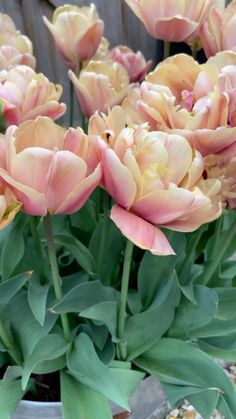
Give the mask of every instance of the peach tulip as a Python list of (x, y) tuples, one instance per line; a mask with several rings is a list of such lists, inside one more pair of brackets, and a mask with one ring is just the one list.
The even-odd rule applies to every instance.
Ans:
[(130, 81), (131, 83), (141, 81), (149, 71), (152, 65), (152, 61), (150, 60), (147, 62), (143, 54), (139, 51), (135, 53), (130, 48), (121, 45), (114, 48), (111, 52), (111, 56), (112, 60), (116, 61), (123, 65), (126, 69), (129, 75)]
[(22, 205), (22, 210), (29, 215), (45, 216), (47, 212), (55, 214), (63, 214), (72, 213), (80, 209), (101, 180), (102, 173), (100, 164), (97, 165), (94, 171), (88, 172), (86, 160), (89, 145), (88, 138), (80, 128), (67, 130), (55, 124), (49, 117), (39, 117), (35, 120), (27, 121), (17, 127), (9, 127), (5, 136), (0, 137), (0, 156), (1, 160), (0, 171), (0, 178), (11, 188)]
[(201, 28), (199, 33), (204, 50), (207, 57), (215, 55), (217, 52), (225, 50), (231, 50), (236, 51), (236, 35), (235, 31), (236, 19), (236, 1), (232, 0), (225, 9), (222, 10), (216, 7), (212, 7), (209, 13), (208, 18), (204, 23)]
[(70, 5), (65, 5), (57, 8), (53, 14), (52, 23), (45, 17), (43, 18), (44, 22), (52, 34), (62, 56), (66, 60), (68, 67), (78, 72), (80, 61), (84, 61), (92, 58), (95, 54), (98, 48), (102, 38), (104, 29), (104, 23), (99, 17), (95, 5), (92, 4), (88, 7), (81, 7)]
[[(90, 125), (90, 134), (98, 151), (92, 153), (96, 163), (96, 158), (102, 162), (103, 170), (103, 186), (116, 202), (111, 212), (111, 218), (126, 237), (141, 248), (150, 250), (153, 254), (162, 255), (174, 253), (167, 240), (159, 228), (160, 226), (179, 231), (192, 231), (196, 229), (202, 224), (221, 216), (221, 202), (219, 197), (220, 181), (213, 179), (204, 180), (202, 176), (204, 168), (203, 160), (199, 152), (194, 152), (187, 140), (181, 136), (156, 131), (148, 132), (142, 125), (136, 129), (127, 127), (122, 129), (122, 109), (114, 108), (106, 118), (95, 114)], [(107, 129), (98, 135), (98, 131), (106, 126)]]
[(3, 112), (8, 124), (8, 125), (15, 124), (17, 125), (26, 120), (35, 118), (39, 115), (44, 115), (56, 119), (65, 113), (66, 109), (66, 105), (58, 102), (62, 93), (62, 87), (49, 82), (49, 81), (42, 73), (38, 74), (34, 72), (34, 70), (27, 66), (15, 66), (8, 72), (1, 72), (0, 91), (0, 99), (3, 104)]
[(74, 85), (75, 91), (81, 107), (82, 111), (86, 117), (89, 117), (97, 110), (104, 112), (122, 101), (126, 94), (129, 86), (129, 77), (125, 68), (119, 63), (109, 60), (107, 61), (90, 61), (86, 67), (81, 72), (78, 79), (76, 76), (70, 69), (69, 73), (69, 77)]
[(146, 77), (147, 82), (143, 83), (133, 96), (129, 94), (123, 105), (128, 114), (143, 122), (148, 122), (152, 130), (160, 129), (177, 133), (182, 135), (190, 141), (193, 147), (197, 148), (203, 156), (222, 152), (228, 147), (235, 143), (236, 133), (235, 114), (236, 88), (236, 53), (230, 52), (221, 52), (208, 60), (206, 64), (200, 65), (191, 57), (184, 54), (180, 54), (169, 58), (157, 66), (155, 70)]
[(219, 2), (219, 0), (198, 0), (196, 1), (190, 0), (124, 0), (132, 10), (143, 23), (151, 36), (158, 39), (172, 42), (181, 42), (188, 41), (197, 36), (198, 29), (206, 17), (209, 10), (212, 5)]
[(18, 201), (12, 191), (8, 187), (1, 185), (0, 186), (0, 230), (1, 230), (7, 226), (14, 218), (16, 214), (20, 211), (21, 207), (22, 204)]

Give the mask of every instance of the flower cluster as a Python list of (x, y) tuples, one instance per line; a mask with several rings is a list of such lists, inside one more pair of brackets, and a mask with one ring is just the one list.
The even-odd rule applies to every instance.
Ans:
[[(236, 183), (234, 150), (236, 129), (235, 114), (236, 52), (222, 52), (211, 58), (204, 64), (200, 64), (188, 55), (180, 54), (166, 59), (150, 72), (151, 62), (147, 62), (140, 51), (136, 53), (122, 45), (109, 50), (109, 43), (103, 36), (104, 25), (93, 5), (82, 7), (66, 5), (55, 10), (52, 22), (44, 19), (69, 67), (69, 77), (73, 84), (83, 112), (86, 117), (90, 117), (88, 136), (79, 128), (66, 130), (51, 122), (65, 112), (65, 105), (59, 102), (62, 90), (60, 86), (55, 86), (42, 74), (37, 74), (29, 65), (16, 65), (1, 72), (0, 98), (2, 102), (2, 110), (8, 126), (15, 123), (18, 127), (9, 127), (0, 144), (1, 156), (0, 174), (2, 185), (7, 185), (20, 203), (24, 212), (33, 215), (44, 215), (48, 213), (71, 213), (80, 209), (94, 189), (100, 184), (117, 201), (111, 212), (111, 217), (125, 236), (142, 248), (151, 250), (154, 254), (169, 254), (173, 252), (160, 227), (181, 231), (191, 231), (220, 216), (222, 208), (228, 204), (234, 208)], [(199, 2), (198, 7), (189, 8), (188, 2), (176, 2), (176, 10), (169, 9), (167, 3), (160, 2), (159, 8), (151, 2), (127, 0), (128, 4), (143, 22), (151, 35), (163, 39), (189, 42), (206, 33), (208, 13), (210, 22), (214, 13), (225, 13), (228, 17), (229, 9), (222, 11), (222, 3), (211, 0)], [(9, 40), (13, 39), (13, 33), (24, 39), (15, 29), (13, 22), (2, 14), (2, 36)]]

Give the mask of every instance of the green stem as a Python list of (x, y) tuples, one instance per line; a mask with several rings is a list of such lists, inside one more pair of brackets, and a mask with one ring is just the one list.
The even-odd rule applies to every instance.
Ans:
[(37, 262), (36, 265), (39, 278), (41, 286), (42, 284), (43, 286), (46, 282), (46, 277), (44, 271), (44, 265), (42, 249), (41, 244), (36, 225), (36, 217), (30, 216), (29, 219), (31, 232), (34, 243), (35, 250), (37, 258)]
[(170, 51), (171, 43), (168, 41), (164, 41), (164, 46), (163, 59), (165, 59), (169, 57), (170, 55)]
[(217, 254), (217, 257), (214, 257), (211, 262), (206, 269), (201, 278), (201, 284), (205, 285), (209, 282), (216, 270), (224, 256), (231, 243), (234, 238), (235, 240), (236, 230), (236, 222), (235, 224), (233, 223), (226, 238), (225, 238), (224, 242), (221, 247)]
[(21, 365), (21, 358), (20, 354), (18, 350), (14, 345), (14, 344), (6, 332), (5, 328), (1, 320), (0, 323), (0, 338), (2, 341), (7, 350), (8, 350), (9, 354), (14, 362), (17, 364), (15, 365)]
[(193, 44), (191, 47), (192, 56), (194, 60), (197, 60), (197, 45), (198, 44), (194, 43)]
[(74, 119), (74, 90), (72, 81), (70, 79), (70, 116), (69, 123), (71, 127), (73, 127)]
[[(105, 192), (107, 191), (103, 191), (103, 209), (104, 213), (102, 229), (101, 240), (98, 255), (98, 260), (97, 264), (98, 268), (98, 271), (100, 271), (104, 259), (104, 255), (108, 237), (108, 233), (109, 215), (109, 195)], [(100, 206), (100, 201), (98, 205)]]
[(127, 350), (125, 342), (123, 341), (124, 337), (124, 333), (126, 314), (126, 309), (128, 293), (129, 281), (131, 264), (132, 260), (132, 256), (134, 244), (127, 239), (123, 269), (121, 289), (120, 302), (118, 317), (117, 333), (120, 341), (118, 344), (119, 355), (120, 359), (125, 360), (127, 356)]
[(212, 259), (215, 259), (213, 258), (218, 257), (218, 245), (220, 237), (223, 221), (223, 216), (221, 216), (216, 222), (216, 226), (214, 236), (214, 242), (213, 246)]
[[(54, 244), (52, 228), (51, 219), (49, 214), (47, 214), (44, 218), (44, 224), (48, 247), (48, 253), (51, 269), (53, 283), (56, 297), (59, 302), (63, 297), (61, 285), (61, 279), (59, 273), (57, 261), (55, 248)], [(61, 314), (60, 316), (65, 339), (69, 341), (70, 339), (70, 330), (67, 315), (65, 314)]]

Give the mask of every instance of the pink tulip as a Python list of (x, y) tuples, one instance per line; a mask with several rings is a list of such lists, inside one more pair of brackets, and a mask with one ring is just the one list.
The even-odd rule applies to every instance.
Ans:
[(81, 107), (82, 111), (86, 117), (89, 117), (97, 110), (104, 112), (109, 108), (121, 103), (128, 90), (129, 84), (129, 77), (127, 72), (121, 64), (110, 60), (106, 61), (90, 61), (86, 67), (81, 72), (78, 79), (72, 71), (69, 71), (69, 77), (74, 85), (75, 91)]
[(49, 82), (49, 81), (42, 73), (38, 74), (34, 72), (34, 70), (27, 66), (16, 66), (9, 71), (1, 73), (0, 92), (0, 99), (3, 104), (3, 113), (9, 125), (14, 124), (18, 125), (20, 123), (26, 120), (35, 118), (39, 115), (44, 115), (56, 119), (65, 113), (66, 109), (66, 105), (58, 102), (62, 93), (62, 87)]
[(22, 204), (18, 201), (13, 193), (10, 189), (6, 187), (1, 185), (0, 188), (0, 230), (1, 230), (7, 226), (14, 218), (16, 214), (20, 211), (21, 207)]
[(0, 177), (12, 190), (23, 206), (21, 210), (30, 215), (44, 216), (48, 213), (61, 214), (72, 213), (80, 209), (101, 180), (102, 173), (100, 164), (89, 174), (86, 161), (89, 146), (88, 138), (80, 128), (67, 130), (57, 125), (50, 119), (46, 117), (39, 117), (35, 120), (27, 121), (17, 127), (9, 127), (5, 136), (0, 137)]
[(235, 31), (236, 19), (236, 4), (235, 0), (234, 0), (224, 9), (220, 9), (216, 7), (212, 7), (209, 13), (207, 21), (203, 24), (200, 30), (200, 36), (205, 53), (209, 57), (215, 55), (217, 52), (225, 50), (231, 50), (236, 51), (236, 35)]
[(206, 17), (209, 10), (212, 5), (219, 2), (216, 0), (198, 0), (196, 1), (188, 0), (125, 0), (128, 5), (137, 16), (144, 24), (149, 34), (155, 38), (173, 42), (181, 42), (188, 41), (197, 36), (198, 29)]
[(143, 54), (139, 51), (136, 53), (129, 48), (125, 46), (116, 46), (111, 52), (111, 56), (112, 60), (116, 61), (123, 65), (129, 74), (129, 78), (131, 83), (141, 81), (149, 71), (152, 65), (152, 61), (151, 60), (147, 62)]
[(75, 71), (78, 72), (80, 61), (84, 61), (92, 58), (95, 54), (98, 48), (102, 38), (104, 29), (104, 23), (99, 17), (94, 4), (92, 4), (88, 7), (81, 7), (70, 5), (66, 5), (57, 8), (53, 14), (52, 23), (45, 17), (43, 18), (44, 22), (52, 34), (62, 56), (66, 61), (68, 66)]
[[(127, 127), (122, 129), (121, 117), (123, 112), (115, 107), (106, 118), (94, 114), (90, 127), (90, 134), (97, 149), (97, 155), (93, 150), (94, 166), (96, 165), (96, 158), (102, 162), (103, 170), (102, 185), (116, 202), (111, 213), (111, 217), (123, 234), (141, 248), (148, 249), (154, 254), (164, 255), (174, 253), (163, 234), (157, 226), (161, 226), (178, 231), (192, 231), (196, 229), (202, 224), (217, 218), (221, 213), (221, 203), (218, 195), (221, 185), (217, 179), (203, 180), (202, 175), (204, 168), (203, 160), (199, 152), (194, 152), (184, 137), (155, 131), (149, 132), (142, 126), (136, 129)], [(106, 126), (108, 127), (98, 137), (98, 130)], [(117, 135), (111, 127), (116, 127)], [(114, 121), (118, 116), (118, 123)]]

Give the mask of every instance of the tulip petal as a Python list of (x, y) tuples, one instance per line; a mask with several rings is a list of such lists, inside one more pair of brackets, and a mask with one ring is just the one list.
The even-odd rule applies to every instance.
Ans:
[(101, 181), (102, 173), (101, 165), (99, 164), (93, 173), (80, 182), (76, 188), (72, 192), (68, 194), (65, 200), (61, 206), (56, 209), (55, 214), (70, 214), (79, 210), (85, 203), (91, 194)]
[(136, 201), (132, 206), (132, 210), (141, 217), (145, 219), (154, 224), (163, 225), (163, 226), (185, 214), (186, 216), (192, 208), (195, 198), (194, 194), (190, 191), (186, 190), (183, 188), (178, 188), (175, 184), (170, 184), (168, 190), (155, 190), (144, 196)]
[(103, 178), (104, 186), (107, 191), (119, 204), (125, 208), (129, 208), (134, 201), (137, 190), (136, 184), (132, 175), (130, 171), (120, 160), (115, 153), (110, 148), (104, 151), (102, 162), (103, 170)]
[(102, 20), (98, 20), (91, 26), (79, 41), (76, 49), (77, 55), (80, 60), (83, 61), (90, 59), (94, 56), (97, 50), (104, 32), (104, 24)]
[(6, 172), (0, 168), (0, 176), (7, 184), (11, 186), (17, 198), (23, 205), (22, 211), (30, 215), (41, 216), (45, 216), (47, 213), (47, 207), (45, 199), (44, 194), (40, 193), (29, 187), (15, 180)]
[(175, 254), (164, 234), (156, 227), (134, 214), (127, 211), (118, 205), (114, 205), (111, 211), (111, 218), (119, 229), (121, 230), (122, 234), (139, 247), (143, 249), (148, 250), (155, 255), (168, 255)]
[(198, 23), (194, 22), (189, 19), (183, 17), (175, 16), (171, 18), (166, 17), (160, 18), (155, 20), (155, 26), (153, 30), (153, 36), (158, 39), (160, 39), (171, 42), (183, 42), (187, 40), (194, 34), (198, 27)]
[(46, 195), (47, 205), (50, 212), (55, 212), (58, 207), (62, 205), (66, 198), (69, 193), (74, 190), (77, 185), (85, 178), (87, 170), (87, 166), (85, 162), (79, 157), (67, 150), (55, 152), (48, 174), (46, 181), (47, 185)]

